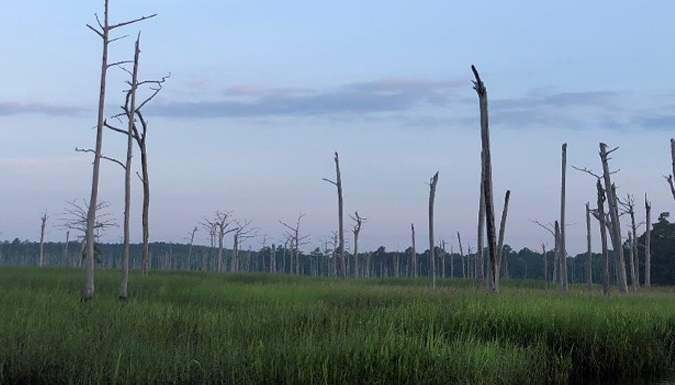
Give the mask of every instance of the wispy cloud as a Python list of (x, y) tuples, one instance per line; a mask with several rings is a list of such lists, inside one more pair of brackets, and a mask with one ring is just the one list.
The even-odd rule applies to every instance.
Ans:
[(349, 84), (334, 89), (324, 90), (315, 90), (297, 87), (277, 88), (267, 88), (255, 85), (237, 85), (225, 89), (223, 100), (199, 102), (175, 102), (152, 106), (152, 113), (170, 117), (203, 118), (228, 117), (240, 118), (245, 117), (296, 116), (323, 116), (345, 114), (363, 114), (409, 110), (421, 105), (442, 106), (448, 103), (449, 97), (454, 90), (465, 83), (400, 79), (384, 79), (376, 81)]
[(42, 103), (29, 103), (7, 102), (0, 102), (0, 116), (11, 116), (25, 114), (43, 114), (49, 116), (79, 116), (85, 112), (89, 111), (88, 109), (79, 107), (69, 106), (64, 106)]

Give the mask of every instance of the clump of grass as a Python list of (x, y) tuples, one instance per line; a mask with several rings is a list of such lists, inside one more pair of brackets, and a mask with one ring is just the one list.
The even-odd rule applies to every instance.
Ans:
[(117, 272), (99, 271), (97, 277), (97, 299), (81, 304), (77, 295), (83, 279), (81, 271), (53, 268), (3, 267), (0, 271), (0, 383), (65, 384), (73, 383), (140, 384), (150, 383), (305, 384), (325, 383), (340, 384), (488, 384), (567, 383), (571, 378), (644, 375), (672, 369), (675, 355), (675, 308), (669, 294), (655, 290), (646, 294), (607, 298), (579, 292), (566, 295), (541, 290), (536, 284), (506, 287), (499, 296), (478, 292), (464, 280), (440, 280), (440, 290), (428, 291), (425, 281), (377, 280), (341, 280), (262, 274), (234, 274), (155, 272), (146, 278), (132, 273), (131, 300), (123, 304), (116, 299)]

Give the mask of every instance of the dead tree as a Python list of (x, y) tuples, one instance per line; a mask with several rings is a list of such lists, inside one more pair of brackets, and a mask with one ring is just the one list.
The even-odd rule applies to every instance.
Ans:
[(436, 262), (435, 257), (434, 226), (434, 205), (435, 195), (438, 178), (438, 171), (431, 177), (429, 185), (430, 186), (429, 203), (428, 214), (429, 236), (429, 264), (431, 269), (432, 283), (432, 288), (436, 289)]
[(411, 257), (411, 264), (412, 268), (411, 270), (411, 274), (413, 278), (417, 278), (419, 273), (418, 270), (418, 260), (416, 251), (415, 230), (414, 225), (415, 224), (411, 223), (411, 236), (412, 240)]
[(565, 285), (564, 280), (565, 276), (562, 272), (564, 255), (562, 254), (561, 245), (561, 235), (559, 223), (560, 222), (556, 221), (554, 223), (555, 253), (556, 251), (556, 263), (558, 274), (558, 282), (560, 290), (565, 290)]
[(542, 248), (543, 266), (543, 278), (546, 285), (547, 287), (548, 285), (548, 269), (549, 271), (548, 265), (548, 261), (546, 249), (546, 246), (544, 242), (541, 243)]
[(618, 198), (616, 197), (615, 188), (611, 181), (611, 174), (608, 163), (610, 154), (618, 149), (618, 147), (608, 151), (606, 144), (600, 142), (600, 156), (602, 164), (604, 184), (611, 224), (610, 236), (612, 243), (616, 262), (618, 289), (620, 293), (625, 293), (628, 291), (625, 270), (625, 261), (621, 239), (620, 223), (618, 205)]
[(621, 214), (628, 214), (630, 218), (629, 256), (629, 271), (633, 290), (637, 290), (639, 286), (639, 264), (637, 250), (637, 226), (635, 220), (635, 212), (634, 207), (635, 205), (634, 198), (628, 193), (624, 201), (619, 200), (622, 210)]
[(675, 175), (675, 139), (671, 138), (670, 140), (671, 158), (672, 174), (669, 175), (665, 177), (669, 185), (671, 193), (674, 199), (675, 199), (675, 185), (673, 181), (673, 179)]
[(458, 231), (457, 233), (457, 237), (459, 246), (460, 254), (460, 258), (462, 265), (462, 276), (463, 278), (467, 278), (466, 264), (465, 263), (463, 249), (462, 245), (460, 232)]
[(566, 186), (566, 175), (567, 153), (567, 144), (563, 142), (562, 149), (562, 156), (561, 187), (560, 219), (560, 231), (559, 248), (561, 265), (560, 266), (560, 271), (564, 290), (568, 290), (567, 264), (566, 261), (567, 252), (566, 254), (565, 219), (565, 208)]
[[(307, 240), (310, 235), (300, 235), (300, 228), (301, 220), (305, 215), (304, 213), (300, 213), (297, 218), (295, 226), (288, 225), (288, 224), (282, 221), (278, 221), (287, 229), (286, 236), (289, 241), (292, 248), (291, 261), (291, 269), (294, 269), (295, 274), (300, 274), (299, 254), (299, 250), (300, 246), (307, 244)], [(293, 264), (293, 258), (295, 258), (295, 264)]]
[(188, 270), (192, 270), (192, 265), (191, 261), (193, 245), (194, 243), (194, 239), (195, 235), (198, 230), (198, 226), (195, 226), (191, 232), (189, 237), (190, 241), (187, 262)]
[(358, 277), (359, 275), (358, 249), (358, 242), (359, 236), (361, 229), (363, 223), (367, 222), (367, 218), (361, 217), (357, 211), (355, 211), (354, 216), (349, 216), (354, 222), (353, 226), (352, 231), (354, 238), (354, 254), (355, 273)]
[(237, 229), (229, 226), (234, 222), (231, 218), (232, 212), (230, 211), (218, 210), (214, 213), (214, 217), (211, 219), (204, 218), (202, 225), (211, 235), (212, 249), (215, 245), (215, 236), (217, 236), (218, 242), (218, 250), (216, 270), (220, 272), (223, 271), (224, 264), (223, 257), (225, 235), (235, 231)]
[(108, 14), (109, 6), (109, 0), (104, 0), (104, 19), (102, 23), (97, 15), (96, 18), (99, 29), (87, 24), (87, 27), (97, 34), (102, 40), (102, 57), (99, 98), (98, 107), (98, 114), (92, 176), (92, 185), (87, 216), (86, 241), (86, 256), (85, 260), (86, 270), (86, 274), (85, 285), (82, 292), (82, 299), (86, 301), (93, 298), (95, 289), (94, 284), (94, 239), (96, 223), (96, 210), (98, 206), (98, 189), (100, 169), (100, 162), (102, 154), (102, 148), (104, 120), (105, 94), (106, 86), (107, 70), (111, 67), (124, 63), (124, 62), (108, 63), (108, 52), (109, 44), (119, 39), (116, 38), (110, 39), (110, 32), (121, 27), (142, 21), (156, 16), (155, 14), (116, 24), (110, 25)]
[[(488, 250), (488, 267), (493, 278), (498, 274), (497, 267), (497, 239), (495, 227), (494, 201), (493, 196), (492, 169), (490, 146), (490, 140), (488, 118), (488, 101), (486, 88), (480, 77), (476, 68), (472, 65), (472, 70), (475, 76), (474, 89), (477, 92), (479, 99), (482, 151), (482, 183), (483, 197), (485, 209), (485, 215)], [(496, 291), (497, 287), (490, 287), (491, 290)], [(478, 248), (482, 248), (481, 244)]]
[[(510, 190), (506, 191), (503, 210), (500, 225), (499, 235), (498, 242), (496, 263), (496, 267), (494, 271), (495, 274), (491, 277), (492, 290), (499, 291), (499, 276), (500, 268), (502, 260), (503, 248), (503, 244), (505, 232), (506, 220), (508, 211), (508, 207), (510, 196)], [(506, 275), (508, 276), (508, 271)]]
[[(82, 234), (76, 238), (80, 243), (80, 249), (77, 266), (81, 266), (82, 259), (86, 259), (87, 232), (89, 207), (88, 209), (88, 203), (85, 199), (77, 200), (70, 201), (59, 218), (60, 223), (59, 227), (69, 230), (75, 231)], [(99, 236), (106, 228), (117, 226), (115, 220), (110, 213), (104, 212), (110, 206), (108, 202), (100, 201), (97, 203), (95, 227), (95, 235)]]
[(586, 282), (590, 291), (593, 287), (592, 276), (592, 255), (591, 232), (591, 212), (590, 207), (588, 201), (585, 206), (586, 219), (587, 239), (587, 249), (586, 278)]
[(342, 278), (346, 277), (346, 265), (344, 247), (345, 242), (344, 239), (343, 214), (343, 196), (341, 178), (339, 162), (338, 152), (336, 151), (334, 155), (334, 158), (336, 170), (336, 179), (337, 180), (333, 181), (323, 177), (323, 180), (336, 186), (338, 197), (338, 223), (339, 245), (338, 252), (341, 262)]
[(650, 288), (651, 284), (651, 203), (647, 200), (647, 196), (645, 193), (645, 208), (646, 218), (645, 225), (646, 223), (645, 244), (645, 286)]
[(483, 251), (484, 253), (484, 241), (485, 219), (485, 203), (483, 185), (484, 175), (484, 171), (481, 172), (480, 191), (478, 217), (477, 240), (477, 246), (474, 261), (474, 275), (476, 278), (476, 286), (480, 288), (485, 286), (484, 271), (484, 264), (485, 266)]
[(233, 220), (236, 226), (233, 230), (233, 246), (232, 251), (231, 266), (230, 271), (235, 272), (239, 272), (239, 251), (241, 246), (246, 239), (252, 238), (256, 236), (259, 229), (254, 227), (250, 228), (251, 220), (244, 220), (240, 222), (236, 220)]
[[(561, 279), (561, 274), (558, 273), (561, 264), (559, 259), (560, 255), (559, 250), (559, 224), (556, 220), (554, 225), (549, 224), (545, 225), (536, 220), (530, 220), (534, 223), (538, 225), (544, 229), (551, 234), (554, 238), (554, 273), (551, 282), (558, 282), (562, 290), (563, 287)], [(543, 254), (545, 272), (544, 277), (547, 283), (548, 269), (548, 263), (545, 250), (545, 246), (542, 242), (542, 247), (544, 251), (544, 256)]]
[(48, 220), (47, 210), (45, 210), (41, 216), (40, 218), (41, 222), (40, 231), (40, 238), (39, 257), (38, 266), (43, 268), (44, 264), (44, 239), (46, 224), (47, 218)]
[(605, 192), (602, 187), (601, 179), (599, 177), (596, 182), (597, 198), (597, 208), (594, 214), (599, 221), (602, 253), (603, 257), (603, 271), (602, 275), (603, 293), (605, 295), (610, 295), (609, 272), (609, 256), (607, 238), (607, 231), (608, 227), (606, 222), (607, 216), (604, 210), (604, 203), (606, 199)]

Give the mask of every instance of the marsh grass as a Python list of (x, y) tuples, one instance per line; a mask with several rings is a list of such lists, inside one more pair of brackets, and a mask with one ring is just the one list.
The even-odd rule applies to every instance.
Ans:
[(566, 294), (546, 290), (537, 282), (508, 283), (498, 296), (476, 291), (469, 280), (440, 280), (436, 292), (428, 289), (426, 280), (337, 280), (281, 275), (154, 272), (146, 278), (132, 272), (129, 302), (116, 300), (118, 272), (97, 271), (97, 297), (89, 303), (78, 302), (82, 271), (54, 268), (3, 267), (0, 271), (0, 383), (65, 384), (136, 384), (163, 383), (186, 384), (488, 384), (567, 383), (570, 379), (649, 375), (673, 369), (675, 353), (675, 306), (671, 290), (657, 289), (621, 297), (605, 297), (578, 289)]

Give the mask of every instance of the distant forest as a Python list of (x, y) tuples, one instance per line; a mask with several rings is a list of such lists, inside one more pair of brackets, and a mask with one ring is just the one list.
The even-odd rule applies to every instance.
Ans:
[[(316, 248), (308, 253), (299, 250), (297, 257), (292, 248), (266, 246), (258, 250), (240, 250), (235, 254), (232, 249), (222, 249), (221, 271), (266, 272), (320, 276), (335, 276), (336, 259), (335, 250)], [(213, 271), (218, 271), (219, 247), (202, 246), (177, 243), (156, 242), (149, 245), (151, 269)], [(347, 266), (350, 277), (411, 277), (411, 248), (401, 251), (388, 251), (382, 246), (375, 250), (359, 253), (357, 258), (347, 252)], [(675, 285), (675, 224), (668, 221), (669, 213), (662, 213), (652, 227), (651, 238), (652, 265), (651, 270), (652, 283), (658, 285)], [(544, 279), (544, 265), (543, 250), (532, 250), (526, 247), (518, 251), (504, 245), (501, 276), (506, 279)], [(0, 243), (0, 265), (38, 265), (40, 243), (15, 239)], [(457, 252), (450, 253), (437, 246), (435, 251), (437, 262), (437, 277), (470, 278), (474, 277), (473, 255), (461, 255)], [(82, 266), (81, 243), (73, 241), (67, 243), (62, 242), (44, 242), (45, 265), (75, 267)], [(97, 243), (96, 261), (98, 268), (113, 269), (120, 268), (122, 257), (122, 244)], [(585, 283), (587, 253), (581, 253), (568, 258), (568, 278), (571, 283)], [(142, 244), (132, 244), (130, 251), (130, 267), (139, 270), (142, 264)], [(419, 266), (419, 276), (429, 277), (429, 249), (417, 254)], [(602, 262), (601, 253), (593, 253), (593, 283), (601, 282)], [(644, 279), (644, 233), (638, 239), (639, 278)], [(546, 250), (548, 271), (546, 277), (549, 282), (556, 277), (553, 250)], [(614, 259), (610, 258), (611, 282), (616, 283)], [(627, 255), (629, 251), (627, 242), (624, 246)]]

